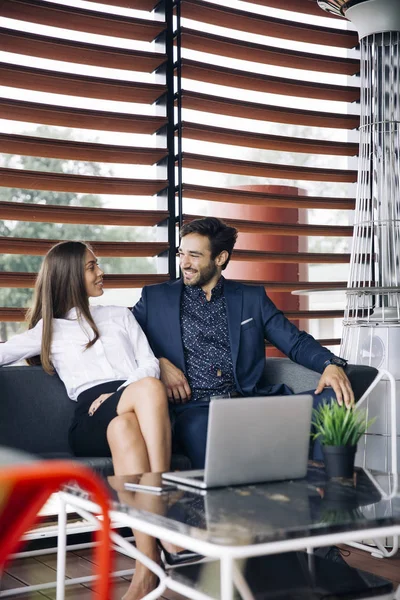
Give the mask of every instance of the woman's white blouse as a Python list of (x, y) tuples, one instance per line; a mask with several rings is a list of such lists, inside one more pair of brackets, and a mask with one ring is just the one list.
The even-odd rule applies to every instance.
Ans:
[[(50, 357), (56, 371), (63, 382), (70, 398), (76, 400), (80, 393), (94, 386), (108, 381), (126, 379), (122, 387), (146, 377), (160, 378), (159, 364), (151, 349), (144, 333), (129, 309), (116, 306), (91, 306), (90, 311), (99, 331), (100, 337), (93, 346), (87, 349), (85, 347), (89, 340), (94, 337), (93, 331), (86, 321), (77, 318), (76, 309), (71, 309), (64, 319), (54, 319)], [(40, 320), (35, 327), (0, 344), (0, 365), (6, 365), (41, 354), (42, 320)]]

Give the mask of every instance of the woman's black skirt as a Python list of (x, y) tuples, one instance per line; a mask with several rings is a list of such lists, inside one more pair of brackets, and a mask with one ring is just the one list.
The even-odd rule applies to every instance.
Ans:
[[(107, 429), (109, 424), (117, 415), (117, 406), (121, 396), (125, 388), (116, 391), (124, 382), (124, 380), (107, 382), (93, 387), (81, 393), (78, 397), (77, 405), (72, 423), (69, 430), (69, 443), (72, 451), (76, 456), (89, 457), (100, 457), (111, 456), (110, 450), (107, 440)], [(97, 409), (91, 417), (88, 412), (91, 405), (101, 394), (112, 393)]]

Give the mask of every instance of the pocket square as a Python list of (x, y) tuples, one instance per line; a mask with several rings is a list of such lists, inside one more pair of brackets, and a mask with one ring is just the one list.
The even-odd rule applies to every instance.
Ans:
[(242, 326), (253, 320), (253, 318), (248, 318), (250, 319), (247, 319), (241, 322), (241, 326)]

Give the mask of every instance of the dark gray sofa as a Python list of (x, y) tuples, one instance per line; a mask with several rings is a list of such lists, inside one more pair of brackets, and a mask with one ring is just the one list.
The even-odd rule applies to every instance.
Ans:
[[(71, 458), (67, 436), (69, 424), (72, 418), (75, 405), (67, 396), (64, 386), (58, 377), (46, 374), (41, 367), (14, 366), (0, 368), (0, 445), (15, 448), (47, 458)], [(319, 374), (294, 363), (288, 359), (272, 358), (266, 360), (266, 378), (271, 383), (286, 383), (297, 393), (315, 388), (319, 378)], [(377, 371), (371, 367), (349, 366), (347, 371), (358, 399), (376, 376)], [(107, 474), (112, 474), (112, 463), (110, 458), (94, 458), (88, 457), (83, 461), (93, 468)], [(172, 469), (186, 469), (191, 467), (187, 457), (173, 454)]]
[[(76, 404), (70, 400), (66, 393), (65, 387), (57, 375), (49, 376), (41, 367), (31, 366), (0, 367), (0, 445), (18, 449), (31, 454), (39, 455), (44, 458), (75, 458), (71, 453), (68, 443), (68, 430)], [(112, 461), (110, 457), (86, 457), (81, 460), (90, 467), (104, 475), (113, 474)], [(188, 458), (182, 455), (174, 454), (172, 461), (172, 469), (187, 469), (191, 466)]]

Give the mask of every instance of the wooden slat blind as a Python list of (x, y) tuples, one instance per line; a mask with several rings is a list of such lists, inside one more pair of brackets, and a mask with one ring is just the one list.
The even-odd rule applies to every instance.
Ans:
[[(351, 114), (333, 114), (329, 112), (315, 111), (303, 109), (296, 109), (245, 101), (240, 101), (226, 97), (219, 97), (183, 89), (181, 93), (182, 97), (182, 104), (184, 108), (218, 114), (284, 124), (292, 124), (302, 126), (320, 127), (344, 129), (353, 129), (359, 126), (359, 116)], [(355, 98), (358, 99), (358, 91)], [(206, 72), (205, 67), (202, 72)]]
[(355, 206), (355, 198), (326, 197), (322, 196), (316, 197), (299, 195), (279, 194), (241, 190), (227, 188), (211, 187), (184, 183), (183, 190), (186, 197), (202, 199), (208, 201), (234, 203), (261, 206), (268, 206), (294, 208), (312, 208), (329, 209), (354, 210)]
[(242, 70), (201, 63), (185, 58), (182, 62), (182, 73), (185, 78), (257, 92), (276, 94), (325, 100), (352, 102), (359, 99), (359, 88), (349, 86), (317, 83), (310, 81), (299, 81), (292, 79), (259, 74), (255, 77), (252, 73)]
[(207, 33), (199, 32), (183, 27), (181, 31), (182, 41), (186, 48), (202, 52), (206, 47), (209, 54), (223, 55), (230, 58), (239, 59), (282, 67), (297, 68), (300, 61), (304, 69), (329, 73), (349, 75), (355, 75), (359, 70), (359, 61), (355, 59), (342, 58), (282, 49), (251, 42), (238, 41)]
[[(349, 262), (349, 253), (342, 250), (323, 251), (327, 239), (332, 239), (331, 248), (342, 248), (343, 244), (334, 241), (352, 236), (351, 224), (319, 222), (307, 223), (306, 211), (324, 209), (342, 216), (353, 209), (357, 170), (346, 158), (358, 156), (357, 136), (347, 134), (359, 126), (358, 109), (353, 105), (359, 101), (359, 60), (355, 49), (358, 43), (357, 33), (331, 20), (302, 22), (296, 20), (296, 12), (314, 16), (327, 17), (312, 0), (263, 0), (242, 3), (244, 10), (231, 7), (228, 1), (181, 0), (177, 15), (179, 27), (176, 40), (178, 51), (177, 75), (181, 77), (177, 98), (178, 114), (181, 110), (182, 120), (176, 124), (179, 142), (178, 165), (181, 179), (177, 194), (183, 207), (185, 221), (190, 221), (192, 200), (215, 203), (217, 213), (247, 236), (246, 250), (235, 251), (232, 260), (255, 264), (321, 264), (344, 265)], [(283, 236), (313, 239), (321, 236), (321, 251), (306, 252), (303, 241), (298, 252), (260, 250), (259, 241), (256, 249), (251, 250), (248, 234), (279, 237)], [(258, 276), (257, 281), (266, 285), (267, 291), (289, 293), (296, 289), (328, 289), (333, 283), (299, 281), (272, 281)], [(251, 220), (249, 207), (253, 207), (257, 216), (260, 211), (298, 209), (302, 218), (298, 223), (274, 222), (261, 218)], [(343, 309), (331, 310), (292, 310), (287, 313), (293, 319), (341, 319)], [(246, 219), (239, 217), (241, 204), (244, 208)], [(340, 289), (345, 285), (343, 280), (333, 284)], [(275, 184), (286, 187), (274, 192)], [(333, 334), (329, 341), (338, 342)], [(256, 5), (270, 10), (257, 10)]]
[(53, 105), (0, 98), (0, 118), (33, 123), (41, 123), (47, 125), (58, 125), (64, 127), (69, 127), (140, 134), (152, 134), (166, 125), (167, 121), (165, 117), (149, 115), (116, 113), (111, 113), (106, 111), (82, 109), (71, 107), (65, 107)]
[[(168, 279), (165, 262), (158, 274), (153, 258), (170, 251), (165, 234), (155, 237), (154, 226), (166, 224), (169, 214), (165, 201), (152, 199), (156, 195), (165, 196), (169, 184), (166, 167), (159, 167), (169, 158), (164, 130), (168, 123), (165, 101), (167, 91), (165, 68), (167, 57), (165, 44), (161, 39), (167, 29), (162, 6), (154, 16), (155, 0), (110, 0), (100, 4), (94, 1), (92, 9), (42, 0), (6, 0), (0, 3), (0, 49), (7, 54), (0, 65), (0, 119), (4, 124), (0, 132), (0, 217), (2, 221), (0, 281), (0, 339), (4, 339), (4, 324), (23, 320), (42, 255), (55, 243), (62, 239), (88, 239), (105, 264), (107, 289), (126, 288), (126, 304), (133, 304), (128, 290)], [(123, 15), (112, 7), (127, 9)], [(101, 4), (109, 4), (110, 10), (105, 11)], [(140, 17), (136, 10), (146, 11)]]
[[(181, 10), (182, 17), (192, 19), (200, 22), (246, 32), (250, 34), (256, 34), (301, 42), (348, 48), (352, 48), (358, 44), (358, 37), (355, 32), (339, 30), (335, 28), (323, 27), (317, 25), (298, 23), (290, 19), (286, 20), (235, 9), (201, 0), (183, 0)], [(286, 9), (285, 0), (283, 0), (279, 8)], [(269, 2), (266, 6), (270, 6)]]
[(129, 18), (114, 14), (78, 8), (68, 5), (64, 6), (38, 0), (2, 0), (0, 7), (0, 16), (26, 21), (37, 24), (78, 31), (93, 34), (151, 42), (158, 35), (163, 31), (164, 25), (162, 21), (155, 21), (130, 17)]
[(0, 26), (0, 50), (44, 58), (102, 67), (131, 70), (134, 64), (135, 71), (146, 72), (150, 73), (159, 67), (162, 62), (166, 60), (166, 56), (153, 52), (137, 51), (111, 47), (104, 47), (99, 45), (74, 42), (46, 36), (11, 30)]
[(160, 98), (166, 90), (165, 86), (158, 84), (149, 84), (138, 82), (128, 82), (111, 79), (68, 74), (41, 69), (37, 69), (0, 63), (0, 80), (2, 84), (7, 86), (38, 91), (100, 99), (151, 104)]
[(32, 136), (25, 136), (8, 134), (0, 134), (0, 151), (5, 153), (66, 159), (72, 159), (85, 161), (89, 160), (101, 162), (135, 164), (152, 165), (164, 159), (167, 155), (167, 149), (146, 148), (140, 147), (135, 148), (106, 144), (97, 144), (82, 142), (74, 142), (56, 139), (36, 138)]
[[(292, 238), (338, 241), (351, 238), (352, 229), (347, 222), (306, 221), (307, 210), (346, 214), (354, 209), (356, 169), (347, 159), (358, 155), (357, 137), (348, 133), (359, 126), (357, 103), (359, 99), (357, 34), (320, 10), (314, 0), (243, 0), (241, 10), (231, 7), (229, 1), (181, 0), (175, 4), (175, 81), (165, 76), (171, 49), (165, 46), (166, 21), (162, 17), (165, 9), (172, 10), (173, 0), (89, 0), (91, 9), (46, 0), (3, 0), (0, 4), (0, 16), (6, 20), (0, 29), (0, 49), (12, 57), (0, 63), (0, 118), (11, 125), (0, 130), (0, 217), (14, 234), (0, 237), (0, 247), (6, 257), (40, 256), (70, 228), (92, 227), (94, 248), (104, 257), (140, 260), (173, 252), (175, 242), (169, 227), (169, 239), (155, 235), (149, 228), (166, 224), (169, 214), (164, 200), (150, 200), (153, 195), (164, 199), (176, 182), (168, 180), (165, 165), (171, 154), (172, 132), (167, 146), (165, 131), (176, 126), (177, 206), (179, 221), (194, 219), (194, 214), (218, 214), (239, 229), (240, 234)], [(350, 254), (339, 244), (336, 251), (310, 250), (304, 244), (298, 252), (237, 247), (231, 263), (346, 265)], [(106, 287), (127, 289), (168, 279), (168, 272), (116, 272), (112, 266), (106, 274)], [(6, 259), (0, 275), (0, 289), (32, 289), (38, 264), (32, 261), (32, 272)], [(257, 280), (272, 292), (290, 293), (300, 289), (331, 289), (332, 281), (279, 281), (262, 275)], [(276, 222), (266, 217), (239, 216), (238, 207), (257, 210), (299, 209), (299, 223)], [(291, 319), (341, 319), (341, 309), (319, 309), (300, 309), (287, 312)], [(0, 303), (0, 321), (21, 321), (26, 306)], [(165, 109), (166, 94), (176, 93), (176, 118)], [(141, 226), (151, 239), (132, 239), (127, 230)], [(22, 236), (15, 224), (36, 226)], [(296, 12), (311, 16), (308, 23), (297, 21)], [(334, 286), (345, 288), (344, 276)], [(199, 211), (198, 203), (207, 202), (207, 209)], [(109, 228), (115, 228), (115, 240), (109, 237)], [(278, 191), (270, 187), (276, 185), (287, 186)]]
[(150, 195), (158, 193), (167, 187), (168, 181), (115, 178), (101, 177), (82, 175), (78, 175), (25, 171), (18, 169), (0, 168), (0, 180), (2, 186), (21, 187), (37, 190), (45, 190), (67, 192), (83, 192), (95, 194), (99, 194), (104, 193), (109, 194)]

